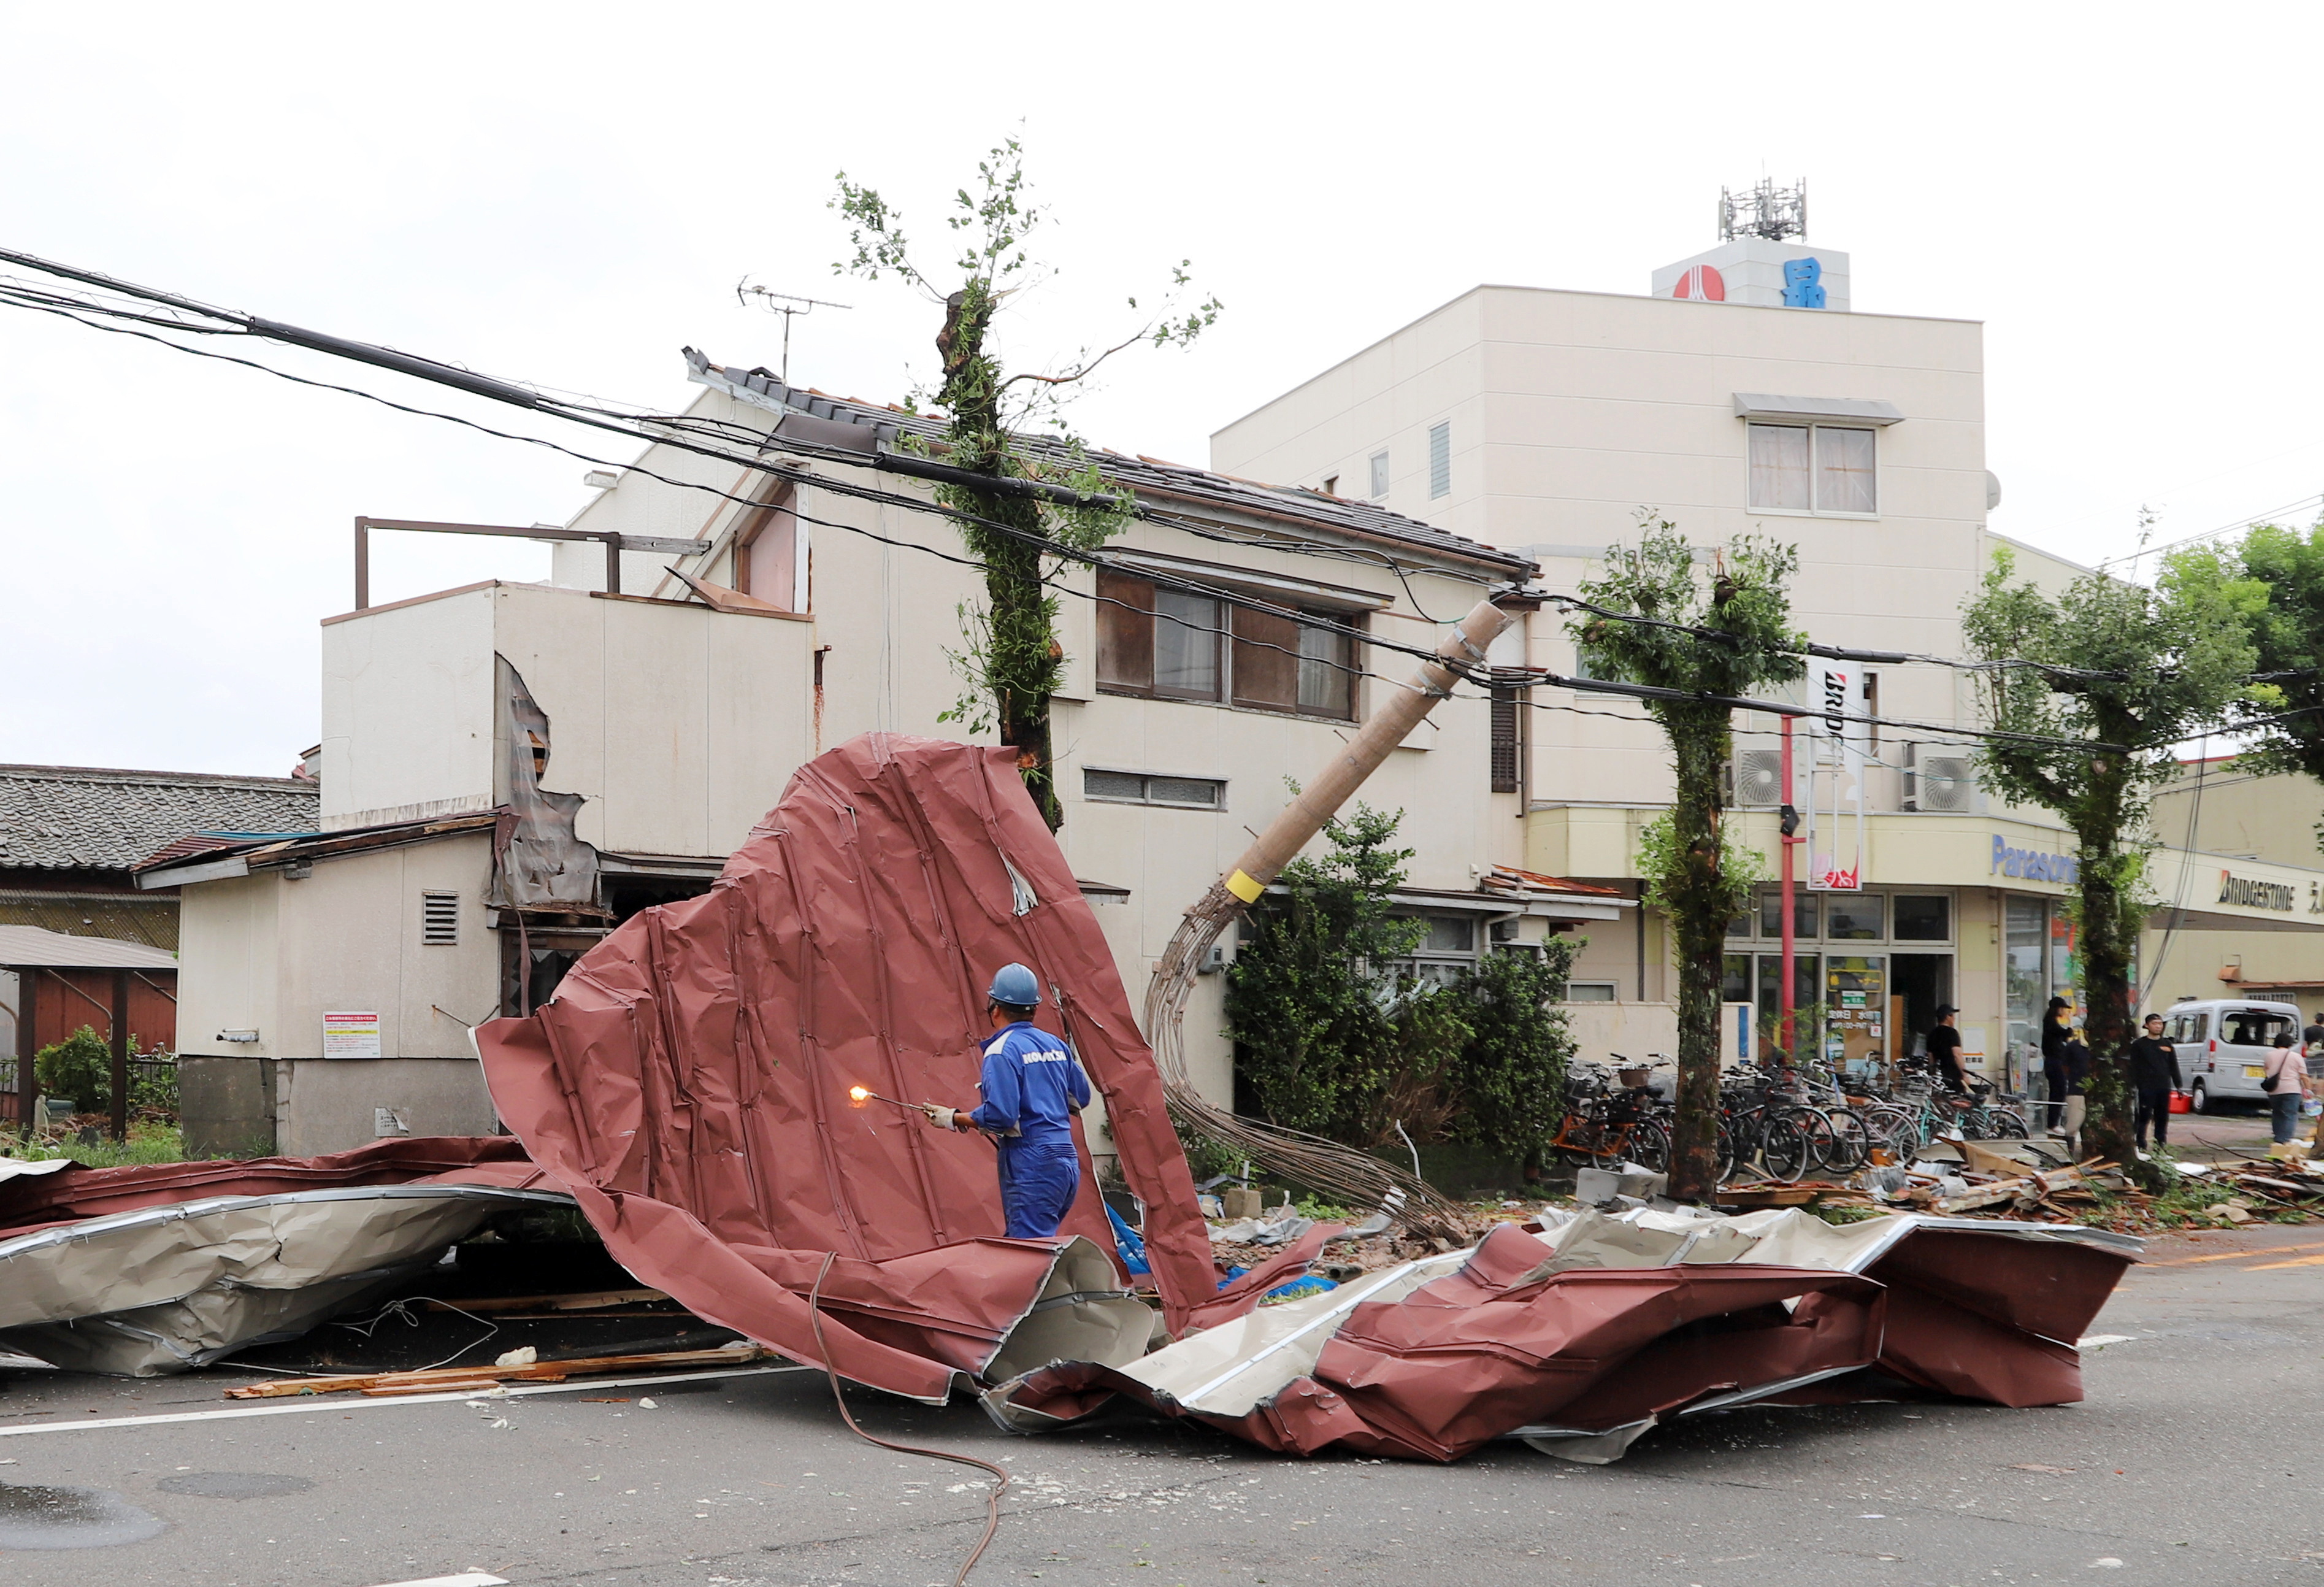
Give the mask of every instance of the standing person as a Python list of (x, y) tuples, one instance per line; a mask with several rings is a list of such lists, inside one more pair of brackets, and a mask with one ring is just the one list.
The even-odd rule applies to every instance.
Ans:
[(2071, 1002), (2061, 995), (2051, 997), (2043, 1021), (2040, 1038), (2045, 1089), (2049, 1104), (2050, 1130), (2054, 1133), (2069, 1133), (2064, 1125), (2064, 1105), (2068, 1092), (2066, 1047), (2072, 1038), (2070, 1025)]
[(2164, 1016), (2152, 1012), (2144, 1019), (2143, 1034), (2132, 1042), (2124, 1057), (2135, 1103), (2135, 1126), (2136, 1148), (2144, 1150), (2150, 1121), (2157, 1147), (2167, 1144), (2170, 1098), (2182, 1083), (2174, 1045), (2163, 1039)]
[(997, 1033), (983, 1047), (979, 1105), (971, 1111), (932, 1105), (925, 1109), (931, 1121), (942, 1129), (979, 1130), (995, 1139), (999, 1190), (1010, 1238), (1049, 1238), (1056, 1234), (1077, 1194), (1081, 1177), (1070, 1121), (1092, 1099), (1089, 1081), (1064, 1041), (1030, 1023), (1042, 997), (1036, 975), (1024, 964), (1010, 964), (996, 973), (988, 995), (988, 1018)]
[(2069, 1029), (2062, 1047), (2061, 1060), (2065, 1090), (2061, 1131), (2075, 1159), (2081, 1158), (2080, 1139), (2087, 1110), (2086, 1084), (2095, 1066), (2089, 1049), (2078, 1035)]
[(2306, 1094), (2306, 1064), (2296, 1046), (2293, 1035), (2288, 1030), (2278, 1036), (2264, 1066), (2260, 1084), (2270, 1103), (2273, 1147), (2270, 1156), (2290, 1155), (2282, 1149), (2292, 1143)]
[(1927, 1037), (1927, 1056), (1938, 1071), (1943, 1084), (1950, 1090), (1964, 1093), (1967, 1089), (1967, 1079), (1958, 1058), (1963, 1040), (1954, 1023), (1959, 1010), (1953, 1005), (1943, 1004), (1937, 1007), (1934, 1024)]
[[(2302, 1031), (2302, 1040), (2306, 1059), (2307, 1073), (2311, 1082), (2324, 1082), (2324, 1010), (2319, 1010), (2313, 1022)], [(2310, 1093), (2324, 1093), (2324, 1089), (2311, 1084)]]

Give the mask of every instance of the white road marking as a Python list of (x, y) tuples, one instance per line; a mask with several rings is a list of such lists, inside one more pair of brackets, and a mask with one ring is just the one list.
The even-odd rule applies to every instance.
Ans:
[(2077, 1342), (2076, 1350), (2085, 1352), (2101, 1348), (2107, 1345), (2133, 1341), (2134, 1336), (2116, 1334), (2100, 1334), (2083, 1338)]
[(336, 1410), (343, 1413), (395, 1406), (469, 1401), (488, 1394), (493, 1398), (585, 1392), (606, 1389), (823, 1370), (794, 1364), (619, 1379), (599, 1379), (570, 1383), (512, 1386), (502, 1391), (468, 1390), (390, 1398), (350, 1398), (301, 1397), (279, 1402), (213, 1410), (77, 1421), (58, 1420), (0, 1428), (0, 1437), (55, 1432), (161, 1425)]
[(385, 1584), (382, 1587), (507, 1587), (506, 1579), (481, 1572), (469, 1572), (454, 1575), (447, 1575)]

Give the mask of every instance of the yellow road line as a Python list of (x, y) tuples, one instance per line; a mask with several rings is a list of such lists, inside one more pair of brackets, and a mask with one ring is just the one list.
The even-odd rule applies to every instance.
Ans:
[(2324, 1265), (2324, 1255), (2316, 1255), (2273, 1262), (2261, 1263), (2247, 1270), (2255, 1270), (2317, 1265)]
[(2150, 1266), (2181, 1265), (2271, 1256), (2292, 1250), (2324, 1250), (2324, 1242), (2303, 1243), (2265, 1247), (2244, 1250), (2212, 1253), (2173, 1259), (2165, 1259), (2144, 1264)]

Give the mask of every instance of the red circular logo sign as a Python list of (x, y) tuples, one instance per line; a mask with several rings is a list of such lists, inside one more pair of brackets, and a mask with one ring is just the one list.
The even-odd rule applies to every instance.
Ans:
[(1674, 298), (1695, 300), (1725, 301), (1725, 289), (1722, 276), (1715, 267), (1705, 264), (1689, 268), (1679, 279), (1672, 294)]

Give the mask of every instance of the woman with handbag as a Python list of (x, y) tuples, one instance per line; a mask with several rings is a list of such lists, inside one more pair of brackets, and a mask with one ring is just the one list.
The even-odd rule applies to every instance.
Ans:
[(2292, 1143), (2306, 1094), (2306, 1065), (2293, 1035), (2288, 1031), (2277, 1037), (2264, 1068), (2260, 1084), (2269, 1099), (2273, 1150), (2271, 1155), (2282, 1155), (2282, 1149)]

